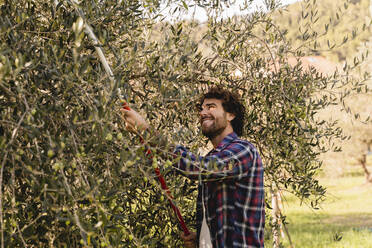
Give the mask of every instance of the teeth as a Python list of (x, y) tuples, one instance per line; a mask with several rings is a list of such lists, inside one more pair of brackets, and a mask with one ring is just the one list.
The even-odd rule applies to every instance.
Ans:
[(207, 121), (212, 121), (215, 119), (211, 117), (205, 117), (201, 119), (201, 124), (203, 124)]

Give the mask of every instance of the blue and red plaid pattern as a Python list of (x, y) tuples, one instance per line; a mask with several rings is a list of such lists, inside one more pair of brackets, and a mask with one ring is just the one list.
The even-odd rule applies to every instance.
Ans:
[(212, 242), (214, 248), (233, 248), (237, 247), (252, 248), (264, 248), (264, 231), (265, 215), (264, 190), (263, 179), (264, 171), (261, 159), (255, 147), (250, 143), (239, 138), (234, 132), (225, 137), (221, 143), (204, 157), (195, 155), (183, 146), (176, 146), (175, 154), (180, 155), (180, 160), (176, 166), (179, 169), (188, 177), (195, 180), (199, 178), (199, 191), (197, 203), (197, 221), (198, 241), (203, 218), (202, 203), (202, 196), (204, 196), (205, 207), (206, 211), (206, 220), (210, 231)]

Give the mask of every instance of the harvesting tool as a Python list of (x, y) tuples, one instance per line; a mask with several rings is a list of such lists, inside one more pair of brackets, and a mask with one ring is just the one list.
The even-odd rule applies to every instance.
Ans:
[[(85, 32), (93, 43), (96, 51), (103, 66), (110, 80), (112, 85), (112, 89), (117, 88), (117, 91), (113, 90), (113, 93), (117, 93), (122, 103), (122, 108), (127, 110), (131, 110), (127, 102), (128, 98), (125, 94), (121, 94), (120, 90), (117, 86), (112, 70), (104, 54), (99, 41), (93, 31), (91, 27), (85, 19), (83, 14), (76, 1), (74, 0), (69, 1), (74, 7), (79, 16), (78, 20), (76, 22), (75, 27), (76, 31), (80, 31), (84, 28)], [(190, 233), (177, 206), (173, 203), (173, 198), (168, 187), (167, 186), (164, 178), (160, 172), (160, 170), (157, 166), (154, 170), (157, 177), (160, 183), (161, 187), (165, 193), (174, 212), (183, 231), (185, 235), (189, 235)], [(146, 149), (146, 155), (152, 160), (153, 157), (150, 149)], [(144, 140), (141, 136), (140, 139), (141, 143), (144, 143)], [(114, 95), (116, 94), (112, 94), (111, 99)]]

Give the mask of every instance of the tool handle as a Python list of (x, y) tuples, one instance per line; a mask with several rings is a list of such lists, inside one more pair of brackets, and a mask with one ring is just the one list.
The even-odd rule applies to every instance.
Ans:
[[(185, 235), (189, 235), (191, 233), (190, 232), (185, 223), (180, 211), (177, 207), (173, 202), (173, 198), (167, 186), (164, 178), (160, 172), (160, 168), (155, 168), (155, 174), (156, 174), (161, 185), (161, 187), (164, 191), (172, 208)], [(146, 155), (151, 159), (152, 159), (151, 149), (147, 149), (146, 151)], [(130, 107), (124, 102), (122, 105), (123, 108), (130, 111)], [(143, 145), (144, 139), (140, 136), (140, 141)]]
[(131, 109), (127, 104), (125, 101), (122, 105), (122, 109), (123, 108), (127, 110), (131, 110)]
[(159, 168), (155, 168), (155, 172), (157, 176), (162, 188), (166, 194), (168, 198), (168, 200), (172, 208), (175, 213), (181, 227), (185, 235), (189, 235), (190, 233), (184, 221), (179, 209), (175, 206), (172, 200), (173, 198), (167, 186), (164, 178), (160, 172)]

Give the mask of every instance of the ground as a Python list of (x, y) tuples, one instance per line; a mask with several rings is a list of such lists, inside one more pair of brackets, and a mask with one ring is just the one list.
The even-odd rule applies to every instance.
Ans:
[[(335, 177), (323, 176), (319, 178), (321, 183), (327, 187), (327, 199), (322, 204), (319, 210), (313, 210), (304, 204), (300, 205), (300, 201), (294, 197), (289, 195), (284, 195), (286, 201), (284, 204), (285, 213), (287, 217), (289, 231), (295, 247), (298, 248), (372, 248), (372, 184), (366, 184), (364, 175), (361, 173), (347, 173), (343, 176)], [(284, 247), (289, 247), (288, 239), (284, 237), (283, 241)], [(271, 242), (266, 242), (266, 247), (272, 247)]]

